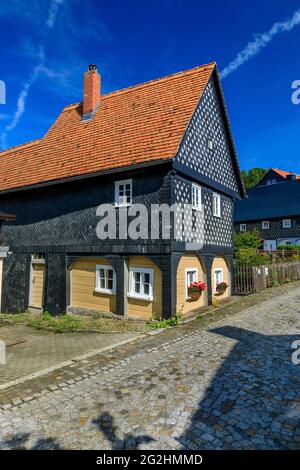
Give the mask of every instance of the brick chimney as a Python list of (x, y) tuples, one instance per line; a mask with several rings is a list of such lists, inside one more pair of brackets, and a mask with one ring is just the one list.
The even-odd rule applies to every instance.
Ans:
[(94, 113), (98, 107), (100, 102), (100, 75), (97, 70), (97, 66), (93, 64), (88, 66), (88, 71), (84, 75), (84, 84), (83, 107), (83, 120), (91, 119)]

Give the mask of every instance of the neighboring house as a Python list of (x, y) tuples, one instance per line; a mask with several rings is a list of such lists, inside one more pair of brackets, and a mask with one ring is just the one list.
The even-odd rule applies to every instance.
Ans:
[[(231, 294), (231, 271), (233, 252), (233, 202), (245, 195), (216, 65), (214, 63), (100, 96), (100, 76), (95, 66), (90, 66), (84, 76), (84, 101), (66, 107), (43, 138), (0, 153), (0, 210), (16, 213), (18, 217), (16, 224), (5, 223), (3, 230), (5, 241), (10, 247), (10, 253), (4, 261), (2, 292), (2, 312), (15, 312), (27, 309), (57, 313), (68, 311), (87, 313), (95, 311), (116, 314), (134, 318), (148, 318), (153, 314), (167, 318), (182, 310), (184, 314), (212, 302), (217, 282), (226, 281), (230, 286), (221, 298)], [(96, 207), (112, 203), (118, 213), (123, 214), (136, 204), (143, 204), (150, 210), (154, 204), (192, 204), (193, 225), (200, 214), (201, 223), (195, 225), (197, 235), (177, 233), (178, 214), (170, 222), (172, 236), (167, 239), (123, 239), (120, 235), (115, 239), (98, 239), (97, 225), (100, 220)], [(187, 286), (193, 281), (206, 281), (208, 290), (197, 301), (191, 302)], [(121, 223), (116, 229), (124, 230)]]
[(242, 201), (236, 201), (235, 206), (234, 216), (235, 230), (238, 233), (248, 231), (258, 230), (263, 241), (265, 250), (276, 250), (279, 245), (300, 245), (300, 180), (296, 179), (292, 180), (288, 179), (279, 184), (265, 185), (258, 185), (257, 187), (247, 190), (248, 197)]
[(288, 172), (274, 168), (271, 168), (258, 183), (257, 186), (271, 185), (290, 180), (293, 180), (300, 179), (300, 176), (290, 172)]

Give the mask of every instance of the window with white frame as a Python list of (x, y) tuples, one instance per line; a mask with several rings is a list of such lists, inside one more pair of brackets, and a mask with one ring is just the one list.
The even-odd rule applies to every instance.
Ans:
[(185, 271), (185, 285), (186, 299), (188, 299), (189, 298), (188, 293), (188, 287), (194, 282), (198, 282), (198, 272), (197, 268), (187, 268)]
[(129, 274), (129, 291), (128, 296), (130, 297), (152, 301), (153, 299), (153, 269), (148, 269), (140, 268), (131, 268)]
[(269, 221), (262, 221), (262, 229), (269, 229)]
[(282, 224), (283, 228), (291, 228), (291, 219), (283, 219)]
[(40, 253), (35, 253), (31, 255), (31, 261), (34, 263), (44, 263), (45, 261), (45, 255)]
[(115, 182), (115, 205), (118, 206), (128, 206), (132, 204), (132, 180), (130, 179), (131, 180), (127, 180), (119, 181)]
[(96, 265), (96, 282), (95, 291), (97, 292), (111, 294), (115, 294), (116, 290), (116, 278), (115, 273), (112, 267), (108, 265)]
[(221, 218), (221, 196), (215, 193), (214, 192), (212, 201), (213, 203), (213, 216)]
[(247, 228), (247, 225), (245, 224), (240, 224), (240, 232), (245, 232)]
[(193, 184), (192, 185), (192, 208), (196, 210), (200, 210), (203, 208), (201, 207), (202, 201), (202, 190), (200, 186)]
[(214, 284), (215, 290), (216, 292), (217, 285), (222, 282), (223, 282), (224, 278), (223, 273), (223, 269), (221, 268), (218, 268), (214, 269)]

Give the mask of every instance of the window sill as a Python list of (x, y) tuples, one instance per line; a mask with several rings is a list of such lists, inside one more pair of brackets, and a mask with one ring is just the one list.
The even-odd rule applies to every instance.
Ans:
[(200, 212), (202, 212), (202, 208), (193, 207), (192, 205), (192, 210)]
[(219, 215), (213, 214), (213, 217), (217, 218), (222, 219), (221, 215)]
[(144, 296), (136, 294), (128, 293), (127, 296), (129, 298), (151, 302), (153, 301), (153, 296)]
[(112, 290), (113, 291), (108, 290), (104, 290), (103, 288), (103, 290), (95, 289), (93, 293), (94, 293), (94, 295), (104, 294), (109, 295), (115, 295), (116, 293), (116, 292)]
[(45, 259), (41, 260), (42, 259), (32, 259), (31, 262), (31, 264), (38, 264), (45, 265)]
[(117, 208), (123, 208), (130, 207), (134, 204), (130, 203), (126, 204), (122, 204), (114, 203), (114, 207)]

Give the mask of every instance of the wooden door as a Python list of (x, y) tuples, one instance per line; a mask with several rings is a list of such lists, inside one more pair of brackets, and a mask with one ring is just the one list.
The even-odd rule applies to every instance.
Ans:
[(42, 309), (43, 305), (44, 295), (45, 268), (45, 265), (41, 263), (32, 263), (31, 267), (30, 300), (30, 307), (38, 309)]

